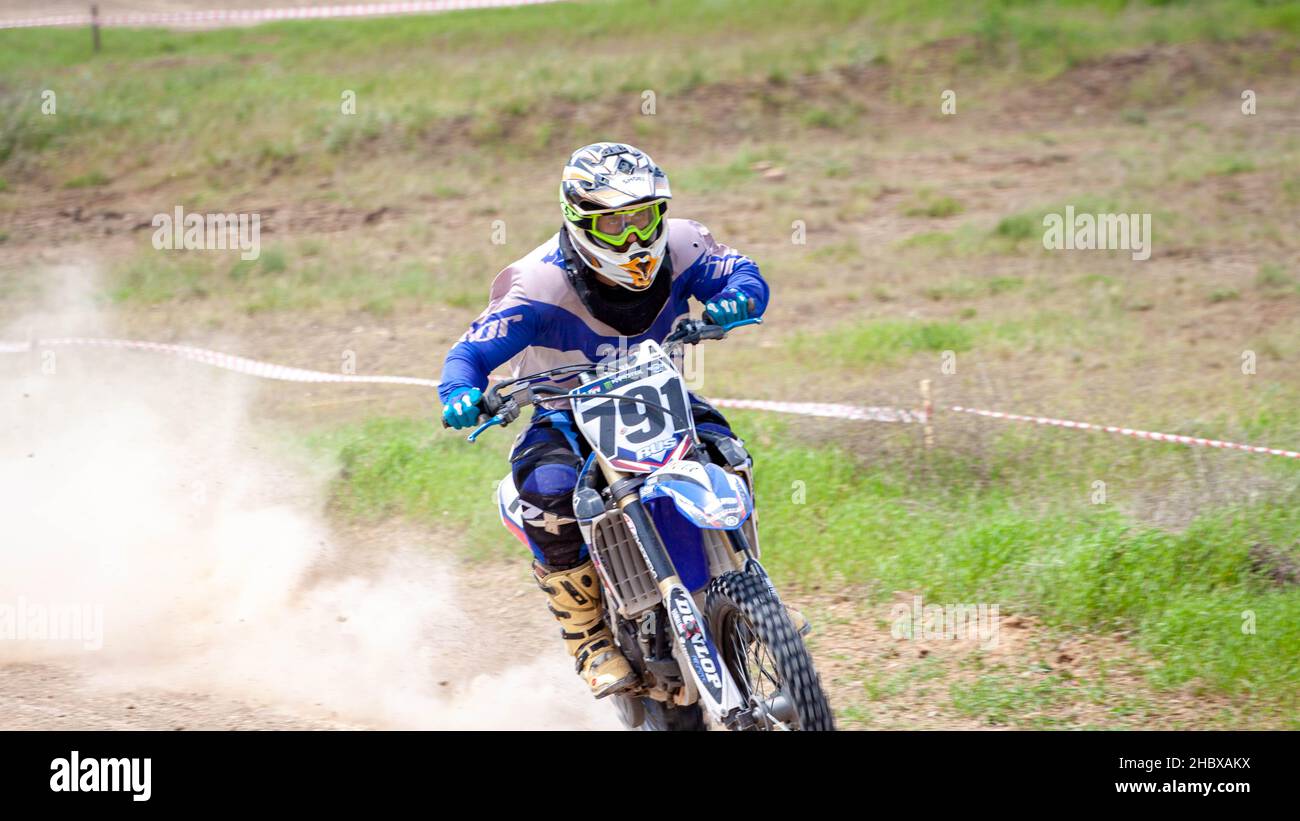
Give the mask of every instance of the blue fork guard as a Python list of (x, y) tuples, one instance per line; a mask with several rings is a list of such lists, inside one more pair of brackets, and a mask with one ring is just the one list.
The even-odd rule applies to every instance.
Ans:
[(698, 527), (679, 512), (671, 499), (664, 497), (648, 499), (644, 503), (665, 546), (679, 577), (685, 587), (693, 593), (705, 587), (709, 581), (709, 568), (704, 550), (702, 533)]

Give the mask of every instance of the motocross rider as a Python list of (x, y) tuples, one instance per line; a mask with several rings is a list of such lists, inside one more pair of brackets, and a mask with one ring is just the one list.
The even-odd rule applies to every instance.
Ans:
[[(724, 324), (763, 314), (770, 292), (754, 261), (716, 241), (705, 226), (692, 220), (664, 218), (671, 194), (667, 176), (644, 151), (623, 143), (600, 142), (576, 150), (567, 162), (559, 188), (564, 227), (540, 246), (500, 272), (492, 284), (488, 306), (446, 355), (439, 390), (444, 420), (455, 429), (476, 426), (489, 374), (509, 360), (515, 377), (569, 364), (596, 363), (649, 339), (661, 343), (687, 311), (690, 297), (698, 299), (713, 322)], [(600, 583), (574, 517), (571, 497), (589, 447), (576, 431), (569, 407), (541, 407), (515, 442), (511, 456), (513, 479), (523, 505), (524, 529), (534, 555), (533, 573), (561, 627), (561, 634), (581, 676), (598, 699), (633, 685), (636, 677), (603, 621)], [(732, 435), (722, 414), (692, 394), (690, 407), (702, 441)]]

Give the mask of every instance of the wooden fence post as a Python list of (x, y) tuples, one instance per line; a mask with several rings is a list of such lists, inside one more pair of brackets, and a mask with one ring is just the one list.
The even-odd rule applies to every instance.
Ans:
[(933, 431), (931, 423), (933, 408), (931, 397), (931, 382), (928, 378), (920, 381), (920, 390), (922, 402), (924, 445), (927, 450), (933, 447)]

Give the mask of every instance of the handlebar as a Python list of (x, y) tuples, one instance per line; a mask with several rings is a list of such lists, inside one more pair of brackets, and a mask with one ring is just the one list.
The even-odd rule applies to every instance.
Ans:
[[(520, 385), (566, 373), (577, 373), (592, 370), (592, 365), (584, 363), (562, 366), (534, 374), (497, 383), (485, 392), (479, 404), (483, 411), (477, 418), (479, 425), (467, 436), (467, 441), (474, 442), (481, 433), (494, 426), (505, 426), (517, 419), (522, 410), (518, 400), (512, 395), (504, 398), (500, 395), (504, 389), (510, 388), (512, 393)], [(693, 345), (705, 340), (722, 339), (733, 329), (749, 325), (763, 324), (761, 318), (752, 318), (721, 325), (714, 324), (707, 315), (701, 319), (683, 319), (664, 341), (663, 350), (670, 355), (683, 345)], [(530, 389), (530, 404), (539, 405), (550, 399), (569, 396), (570, 391), (546, 385), (539, 385)], [(643, 400), (609, 394), (609, 398), (625, 398), (646, 404)], [(753, 311), (756, 304), (752, 298), (748, 302), (748, 308)], [(442, 427), (449, 428), (447, 421), (443, 418)]]
[(665, 352), (670, 354), (682, 345), (691, 344), (697, 344), (701, 341), (724, 338), (728, 332), (736, 328), (756, 324), (761, 324), (762, 320), (757, 318), (752, 318), (729, 323), (725, 325), (717, 325), (704, 319), (699, 320), (689, 319), (683, 320), (665, 340), (663, 348)]

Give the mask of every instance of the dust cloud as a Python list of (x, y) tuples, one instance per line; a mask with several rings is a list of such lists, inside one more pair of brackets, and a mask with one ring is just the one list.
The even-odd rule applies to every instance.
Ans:
[[(276, 389), (256, 380), (153, 354), (96, 349), (38, 348), (26, 353), (0, 353), (0, 665), (38, 663), (78, 669), (95, 688), (224, 693), (350, 726), (393, 728), (611, 728), (617, 726), (610, 705), (594, 703), (563, 658), (550, 655), (490, 672), (479, 669), (476, 650), (492, 640), (493, 624), (475, 624), (458, 602), (458, 564), (438, 557), (415, 538), (382, 550), (343, 543), (323, 515), (329, 471), (248, 420), (252, 391)], [(102, 318), (77, 292), (82, 272), (62, 269), (53, 281), (74, 283), (50, 294), (58, 310), (32, 313), (0, 333), (0, 341), (104, 333)]]

